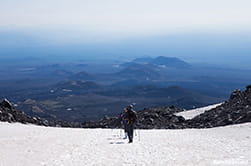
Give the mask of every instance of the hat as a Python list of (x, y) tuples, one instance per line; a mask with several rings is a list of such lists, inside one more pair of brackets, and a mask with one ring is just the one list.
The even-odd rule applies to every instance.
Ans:
[(127, 110), (131, 110), (133, 107), (133, 105), (130, 105), (126, 107)]

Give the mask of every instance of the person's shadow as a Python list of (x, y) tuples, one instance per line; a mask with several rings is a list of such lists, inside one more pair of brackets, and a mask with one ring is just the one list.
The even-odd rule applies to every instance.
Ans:
[(125, 142), (120, 142), (112, 141), (114, 142), (110, 142), (110, 144), (125, 144)]
[(121, 138), (118, 138), (114, 137), (112, 138), (108, 138), (106, 139), (110, 141), (110, 144), (125, 144), (125, 142), (121, 141)]

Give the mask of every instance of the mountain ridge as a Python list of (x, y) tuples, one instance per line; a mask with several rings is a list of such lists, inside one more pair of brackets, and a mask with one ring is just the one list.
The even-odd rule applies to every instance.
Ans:
[[(229, 100), (220, 105), (197, 116), (191, 119), (186, 120), (183, 116), (177, 116), (176, 113), (184, 111), (184, 110), (175, 108), (174, 106), (165, 107), (147, 108), (142, 109), (144, 110), (137, 111), (138, 117), (138, 123), (136, 124), (137, 128), (150, 129), (154, 129), (158, 128), (163, 129), (174, 129), (197, 128), (209, 128), (228, 125), (233, 124), (238, 124), (247, 122), (251, 122), (251, 85), (247, 86), (245, 91), (235, 90), (230, 96)], [(91, 128), (108, 128), (121, 127), (121, 122), (119, 117), (110, 117), (106, 116), (102, 119), (98, 121), (92, 121), (79, 123), (77, 122), (62, 122), (42, 120), (39, 118), (31, 117), (26, 115), (22, 112), (14, 110), (11, 103), (5, 99), (0, 104), (0, 120), (3, 121), (13, 122), (32, 123), (39, 125), (52, 126), (76, 127)]]

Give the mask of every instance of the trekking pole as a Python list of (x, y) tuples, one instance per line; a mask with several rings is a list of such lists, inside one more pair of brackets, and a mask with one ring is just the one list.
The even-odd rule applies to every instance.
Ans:
[(120, 127), (120, 138), (122, 138), (122, 129)]
[(138, 136), (139, 139), (139, 143), (140, 141), (140, 130), (138, 130), (138, 132), (139, 138)]
[(113, 128), (111, 128), (111, 136), (114, 137), (113, 132)]
[(112, 137), (118, 137), (118, 132), (117, 134), (116, 129), (115, 131), (113, 127), (111, 131), (112, 131)]

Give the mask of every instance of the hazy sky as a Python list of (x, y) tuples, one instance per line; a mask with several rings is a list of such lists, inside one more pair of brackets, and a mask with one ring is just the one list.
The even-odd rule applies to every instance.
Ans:
[[(0, 27), (10, 29), (37, 29), (49, 31), (56, 31), (61, 35), (69, 36), (79, 34), (86, 36), (120, 37), (141, 36), (150, 36), (162, 34), (166, 34), (190, 32), (237, 32), (248, 31), (251, 27), (251, 0), (0, 0)], [(68, 34), (64, 32), (69, 32)]]
[(64, 55), (68, 57), (74, 56), (93, 56), (112, 57), (116, 56), (133, 57), (145, 55), (156, 56), (175, 56), (195, 61), (214, 61), (219, 60), (226, 63), (240, 61), (242, 56), (247, 65), (251, 58), (247, 59), (251, 54), (251, 0), (0, 0), (0, 57), (19, 56)]

